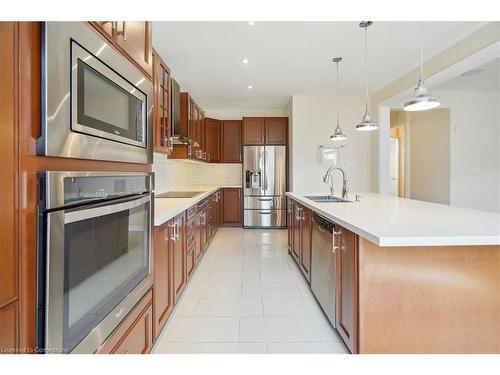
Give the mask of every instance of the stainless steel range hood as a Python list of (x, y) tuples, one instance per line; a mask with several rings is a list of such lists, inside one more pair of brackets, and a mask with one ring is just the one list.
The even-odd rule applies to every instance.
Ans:
[(198, 147), (200, 146), (198, 142), (188, 137), (187, 134), (182, 134), (181, 130), (180, 101), (180, 86), (178, 82), (173, 78), (171, 80), (171, 96), (172, 126), (172, 134), (173, 144), (190, 145), (194, 147)]

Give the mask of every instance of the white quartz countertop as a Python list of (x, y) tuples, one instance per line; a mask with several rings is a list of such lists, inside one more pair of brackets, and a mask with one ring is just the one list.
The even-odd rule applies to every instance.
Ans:
[[(221, 188), (241, 188), (241, 185), (188, 185), (190, 186), (177, 187), (167, 191), (202, 191), (203, 193), (191, 198), (155, 198), (154, 205), (154, 226), (159, 226), (176, 216)], [(155, 192), (155, 194), (162, 194), (159, 192)]]
[[(332, 203), (317, 203), (304, 197), (304, 195), (319, 195), (288, 192), (287, 195), (321, 215), (352, 231), (362, 237), (380, 246), (449, 246), (472, 245), (500, 245), (500, 214), (492, 212), (469, 209), (415, 200), (387, 196), (371, 193), (361, 193), (360, 202)], [(355, 201), (355, 193), (349, 193), (349, 200)]]

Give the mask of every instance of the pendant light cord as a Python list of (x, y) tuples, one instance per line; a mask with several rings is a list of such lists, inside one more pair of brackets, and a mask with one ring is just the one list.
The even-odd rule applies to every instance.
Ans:
[(423, 21), (421, 21), (420, 24), (420, 81), (424, 80), (423, 79)]
[(337, 129), (339, 126), (339, 63), (337, 60), (336, 65), (336, 95), (337, 113)]
[(367, 38), (367, 27), (364, 28), (365, 32), (365, 79), (366, 99), (366, 106), (365, 111), (367, 115), (369, 112), (369, 99), (368, 79), (368, 54), (367, 43), (368, 45)]

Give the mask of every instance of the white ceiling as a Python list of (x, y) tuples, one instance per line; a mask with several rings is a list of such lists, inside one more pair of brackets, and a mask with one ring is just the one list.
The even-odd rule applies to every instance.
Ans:
[(443, 89), (458, 90), (462, 89), (479, 90), (500, 90), (500, 59), (497, 58), (466, 73), (452, 79), (436, 87), (436, 89)]
[[(173, 76), (179, 81), (182, 91), (188, 91), (203, 108), (280, 108), (285, 106), (290, 96), (296, 94), (331, 94), (335, 92), (335, 65), (330, 60), (337, 55), (345, 59), (340, 63), (341, 95), (354, 95), (363, 94), (364, 80), (364, 35), (357, 22), (258, 22), (252, 27), (246, 22), (153, 22), (153, 46), (170, 66)], [(417, 66), (419, 59), (419, 26), (417, 22), (376, 22), (368, 29), (370, 86), (372, 93)], [(482, 26), (485, 22), (424, 22), (424, 59), (433, 56)], [(249, 59), (249, 65), (241, 64), (244, 57)], [(252, 85), (254, 90), (248, 90), (248, 85)]]

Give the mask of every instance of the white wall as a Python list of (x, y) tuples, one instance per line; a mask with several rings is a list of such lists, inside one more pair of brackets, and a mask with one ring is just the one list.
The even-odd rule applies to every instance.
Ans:
[(434, 94), (441, 98), (442, 106), (450, 108), (450, 205), (500, 212), (500, 90), (436, 90)]
[(414, 199), (444, 204), (450, 204), (450, 110), (443, 108), (431, 111), (415, 112), (409, 113), (407, 117), (409, 124), (409, 142), (410, 146), (409, 150), (410, 168), (410, 197)]
[(274, 109), (206, 109), (205, 113), (207, 117), (215, 118), (221, 120), (241, 120), (242, 117), (279, 117), (286, 116), (284, 108), (276, 108)]
[[(292, 138), (291, 136), (292, 179), (290, 189), (297, 192), (328, 193), (330, 188), (322, 182), (322, 177), (328, 166), (318, 164), (317, 150), (319, 145), (345, 144), (344, 154), (345, 168), (348, 174), (348, 178), (351, 191), (362, 192), (370, 191), (370, 133), (357, 132), (354, 125), (359, 122), (364, 112), (364, 97), (340, 97), (341, 116), (340, 120), (342, 128), (348, 139), (342, 142), (332, 142), (329, 138), (336, 126), (336, 109), (334, 96), (315, 96), (293, 95), (291, 109), (292, 115), (291, 126)], [(334, 172), (335, 192), (339, 193), (341, 189), (341, 176), (340, 172)]]

